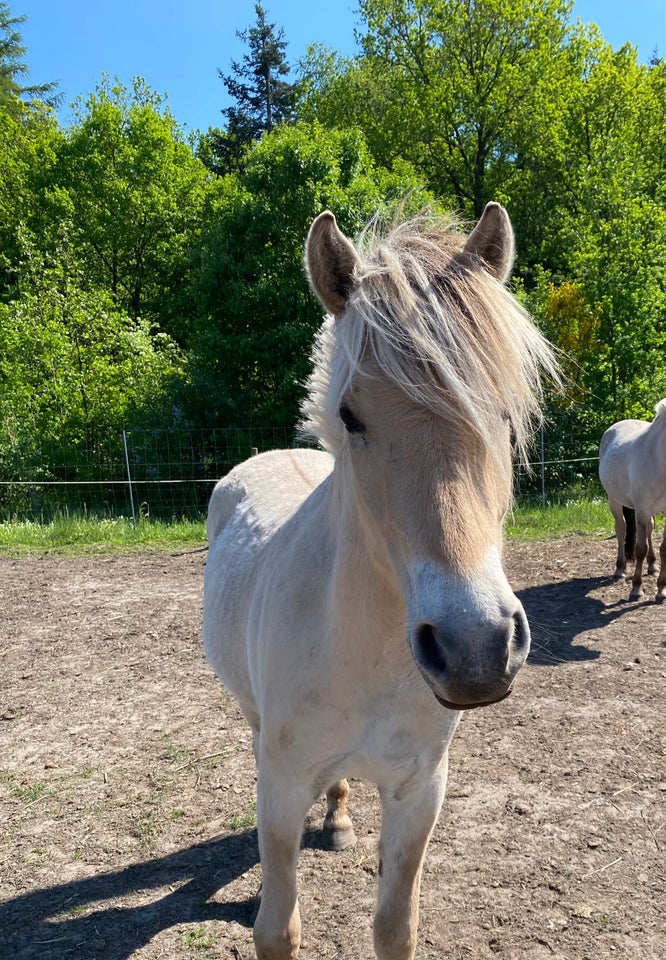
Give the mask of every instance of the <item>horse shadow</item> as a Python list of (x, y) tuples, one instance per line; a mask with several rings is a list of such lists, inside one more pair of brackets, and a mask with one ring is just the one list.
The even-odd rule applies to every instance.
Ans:
[(651, 603), (647, 598), (637, 601), (621, 599), (608, 603), (593, 594), (605, 587), (610, 587), (614, 582), (609, 576), (578, 578), (531, 587), (516, 592), (524, 607), (530, 624), (533, 640), (527, 663), (537, 666), (555, 666), (561, 663), (596, 660), (601, 652), (578, 640), (591, 631), (597, 630), (636, 608)]
[[(127, 960), (162, 931), (180, 924), (200, 924), (206, 921), (234, 922), (251, 929), (256, 906), (256, 896), (243, 900), (210, 901), (213, 896), (259, 863), (257, 833), (254, 829), (209, 840), (162, 857), (131, 865), (119, 870), (31, 891), (0, 904), (0, 956), (5, 960), (67, 960)], [(120, 906), (119, 901), (131, 896), (165, 888), (170, 891), (159, 899), (133, 906)], [(322, 830), (307, 828), (303, 835), (302, 846), (322, 848)], [(92, 903), (96, 908), (91, 912), (81, 913)]]
[[(255, 899), (245, 901), (209, 902), (213, 895), (259, 862), (256, 830), (207, 841), (160, 858), (128, 866), (120, 870), (28, 892), (0, 905), (0, 957), (15, 960), (58, 960), (74, 956), (79, 960), (103, 957), (107, 960), (126, 960), (163, 930), (181, 923), (199, 923), (210, 920), (233, 921), (250, 927)], [(120, 906), (119, 901), (134, 894), (165, 887), (170, 891), (158, 900), (134, 906)], [(97, 906), (91, 913), (77, 915), (91, 903)]]

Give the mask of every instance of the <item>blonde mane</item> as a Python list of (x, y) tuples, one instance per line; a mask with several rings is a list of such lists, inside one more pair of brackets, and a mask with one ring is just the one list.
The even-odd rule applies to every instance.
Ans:
[(446, 421), (454, 418), (474, 433), (492, 455), (497, 447), (497, 413), (500, 409), (511, 425), (517, 454), (524, 459), (532, 427), (540, 420), (541, 372), (559, 378), (552, 349), (515, 299), (479, 260), (464, 251), (465, 237), (451, 221), (429, 215), (399, 223), (383, 237), (374, 225), (363, 233), (357, 246), (360, 262), (344, 316), (334, 319), (327, 316), (317, 336), (313, 353), (313, 370), (307, 384), (308, 397), (303, 405), (303, 430), (336, 456), (344, 443), (344, 430), (338, 415), (339, 404), (354, 375), (361, 369), (366, 350), (370, 349), (380, 369), (412, 400)]

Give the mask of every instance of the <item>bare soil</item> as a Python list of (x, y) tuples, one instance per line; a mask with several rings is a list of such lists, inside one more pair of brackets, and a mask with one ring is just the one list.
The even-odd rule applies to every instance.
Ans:
[[(235, 702), (221, 687), (204, 660), (199, 635), (204, 553), (113, 557), (0, 559), (0, 957), (83, 960), (253, 958), (250, 914), (260, 879), (254, 823), (254, 769), (248, 730)], [(422, 960), (665, 960), (666, 949), (666, 606), (654, 605), (654, 579), (648, 579), (646, 599), (628, 603), (629, 585), (611, 582), (614, 542), (566, 538), (551, 544), (509, 544), (506, 567), (534, 628), (534, 649), (511, 698), (494, 707), (466, 714), (452, 745), (448, 796), (427, 857), (423, 881), (418, 956)], [(317, 848), (324, 806), (319, 801), (307, 822), (299, 868), (304, 960), (370, 958), (379, 814), (376, 792), (368, 783), (352, 782), (351, 811), (359, 841), (355, 849), (335, 855)]]

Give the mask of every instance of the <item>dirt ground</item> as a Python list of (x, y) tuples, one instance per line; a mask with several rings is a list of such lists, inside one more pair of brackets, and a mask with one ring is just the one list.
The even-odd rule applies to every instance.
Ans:
[[(0, 559), (0, 957), (81, 960), (252, 958), (251, 902), (260, 880), (254, 824), (254, 769), (248, 730), (232, 698), (224, 692), (204, 660), (199, 635), (203, 553), (66, 559), (62, 558)], [(645, 601), (627, 603), (629, 585), (612, 583), (614, 542), (571, 539), (545, 544), (509, 544), (506, 569), (533, 625), (533, 651), (508, 701), (466, 714), (452, 745), (448, 796), (425, 863), (418, 956), (422, 960), (665, 960), (666, 949), (666, 606), (655, 606), (653, 577)], [(379, 814), (374, 787), (353, 781), (351, 811), (359, 841), (356, 848), (337, 855), (317, 849), (324, 803), (316, 805), (306, 825), (299, 870), (305, 960), (370, 958)]]

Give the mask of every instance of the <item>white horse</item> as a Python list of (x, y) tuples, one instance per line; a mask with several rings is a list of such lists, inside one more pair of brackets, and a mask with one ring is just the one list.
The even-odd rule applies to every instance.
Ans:
[(257, 814), (263, 888), (253, 934), (259, 960), (296, 958), (301, 930), (296, 887), (297, 860), (304, 817), (315, 799), (326, 791), (325, 844), (342, 850), (356, 839), (346, 807), (349, 775), (376, 782), (383, 806), (374, 943), (379, 960), (410, 960), (416, 945), (420, 876), (425, 849), (445, 795), (448, 747), (462, 710), (503, 700), (529, 651), (530, 635), (524, 611), (508, 584), (501, 563), (502, 523), (511, 500), (511, 434), (523, 452), (531, 420), (539, 415), (541, 369), (557, 374), (550, 347), (504, 286), (513, 262), (513, 232), (505, 209), (491, 202), (468, 239), (431, 215), (397, 226), (383, 239), (368, 230), (358, 250), (338, 229), (334, 216), (326, 211), (314, 221), (307, 240), (306, 263), (312, 287), (329, 314), (319, 334), (304, 414), (306, 428), (328, 452), (300, 449), (258, 455), (233, 470), (213, 491), (208, 518), (209, 556), (205, 576), (203, 633), (206, 655), (225, 686), (235, 694), (252, 729), (258, 773)]
[[(627, 561), (636, 558), (630, 599), (638, 599), (642, 594), (642, 566), (647, 555), (648, 574), (657, 574), (656, 556), (652, 541), (655, 513), (666, 514), (666, 399), (662, 399), (655, 407), (654, 421), (625, 420), (615, 423), (604, 433), (600, 445), (599, 474), (614, 518), (618, 547), (615, 579), (624, 577)], [(660, 569), (657, 581), (656, 602), (666, 601), (666, 525), (660, 549)]]

